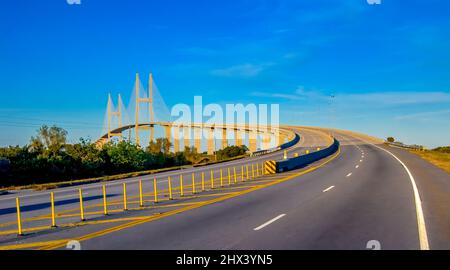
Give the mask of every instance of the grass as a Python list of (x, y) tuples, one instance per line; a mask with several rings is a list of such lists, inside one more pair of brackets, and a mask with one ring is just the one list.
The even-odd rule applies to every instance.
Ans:
[(450, 153), (445, 153), (437, 151), (433, 151), (432, 150), (428, 151), (410, 151), (416, 154), (438, 167), (441, 168), (449, 173), (450, 173)]

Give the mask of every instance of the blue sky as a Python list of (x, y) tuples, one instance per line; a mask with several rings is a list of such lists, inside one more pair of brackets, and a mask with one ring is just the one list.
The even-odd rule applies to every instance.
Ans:
[(424, 0), (395, 1), (383, 0), (381, 5), (368, 5), (366, 0), (324, 0), (260, 1), (256, 0), (206, 1), (82, 0), (80, 5), (68, 5), (65, 0), (37, 1), (27, 0), (3, 0), (0, 7), (0, 145), (25, 144), (41, 123), (60, 125), (68, 130), (72, 141), (80, 137), (97, 138), (101, 130), (108, 93), (121, 93), (128, 102), (132, 89), (135, 72), (140, 72), (145, 80), (151, 71), (168, 106), (180, 103), (193, 103), (193, 95), (202, 95), (205, 103), (280, 103), (281, 123), (334, 127), (359, 131), (380, 137), (393, 136), (402, 141), (430, 146), (450, 145), (450, 32), (450, 1)]

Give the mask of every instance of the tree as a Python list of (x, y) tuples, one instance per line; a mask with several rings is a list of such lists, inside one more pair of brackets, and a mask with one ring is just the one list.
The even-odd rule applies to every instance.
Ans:
[(395, 142), (395, 138), (393, 137), (389, 137), (388, 136), (387, 141), (391, 143)]
[(43, 147), (46, 149), (50, 149), (55, 147), (59, 147), (66, 144), (67, 135), (67, 131), (62, 128), (55, 126), (49, 128), (47, 125), (43, 125), (37, 132), (38, 133), (36, 137), (31, 137), (30, 145), (34, 150)]
[(150, 141), (149, 145), (146, 150), (149, 152), (154, 154), (163, 153), (167, 155), (170, 153), (170, 148), (172, 145), (168, 139), (166, 138), (157, 138), (156, 141)]
[(120, 173), (136, 171), (145, 169), (146, 159), (147, 157), (145, 152), (138, 146), (129, 142), (123, 141), (115, 144), (110, 143), (104, 146), (103, 150), (106, 151), (107, 158), (112, 166), (112, 173)]
[(223, 149), (216, 152), (217, 158), (219, 160), (227, 159), (229, 158), (238, 156), (243, 155), (248, 151), (248, 148), (244, 145), (240, 146), (229, 146)]
[(157, 154), (162, 153), (162, 140), (161, 138), (157, 138), (156, 141), (151, 141), (150, 140), (149, 145), (146, 150), (146, 151), (153, 154)]
[(170, 148), (172, 145), (168, 139), (167, 138), (163, 138), (162, 141), (162, 149), (164, 154), (168, 155), (170, 152)]
[(74, 162), (73, 166), (77, 166), (77, 171), (83, 176), (97, 176), (103, 173), (102, 167), (105, 162), (101, 154), (101, 150), (88, 140), (81, 138), (79, 143), (75, 144), (67, 144), (65, 147), (65, 152), (72, 158)]
[(202, 155), (198, 153), (197, 149), (194, 147), (185, 146), (184, 153), (183, 151), (186, 160), (193, 164), (197, 163), (202, 157)]
[(9, 160), (5, 158), (0, 157), (0, 176), (2, 173), (6, 174), (10, 169), (10, 165), (11, 165)]
[(170, 153), (171, 143), (167, 138), (159, 138), (149, 144), (145, 151), (138, 145), (124, 141), (108, 143), (99, 148), (89, 140), (80, 139), (79, 143), (71, 144), (66, 142), (67, 133), (63, 128), (43, 126), (37, 131), (37, 135), (31, 138), (30, 144), (23, 147), (15, 146), (0, 148), (0, 186), (4, 186), (69, 180), (107, 175), (168, 167), (193, 163), (202, 158), (195, 148), (186, 148), (184, 152)]

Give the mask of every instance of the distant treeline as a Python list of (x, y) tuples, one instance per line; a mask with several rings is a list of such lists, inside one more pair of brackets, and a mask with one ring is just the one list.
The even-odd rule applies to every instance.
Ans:
[[(38, 131), (37, 137), (32, 137), (29, 144), (24, 146), (13, 146), (0, 148), (0, 187), (45, 183), (71, 180), (95, 177), (147, 170), (191, 164), (207, 161), (214, 158), (203, 153), (198, 153), (194, 147), (186, 147), (183, 152), (174, 153), (170, 152), (171, 143), (166, 139), (158, 138), (146, 147), (142, 148), (130, 142), (125, 141), (108, 143), (99, 148), (88, 140), (82, 139), (76, 144), (66, 144), (67, 132), (63, 129), (55, 126), (51, 127), (43, 126)], [(248, 149), (244, 146), (231, 146), (216, 152), (216, 159), (220, 160), (244, 154)]]
[(450, 146), (445, 146), (447, 147), (438, 147), (432, 150), (435, 151), (443, 153), (447, 153), (450, 154)]

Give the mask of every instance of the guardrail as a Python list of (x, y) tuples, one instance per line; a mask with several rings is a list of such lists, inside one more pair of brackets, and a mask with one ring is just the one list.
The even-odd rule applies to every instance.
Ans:
[(268, 149), (256, 151), (256, 152), (251, 153), (251, 156), (259, 156), (271, 153), (288, 148), (298, 143), (300, 139), (300, 137), (297, 133), (293, 133), (295, 134), (294, 139), (290, 141), (276, 147)]
[(424, 150), (424, 147), (419, 145), (406, 145), (402, 143), (396, 142), (387, 142), (386, 140), (385, 144), (396, 147), (408, 149), (415, 150)]
[[(22, 205), (20, 196), (15, 198), (16, 220), (1, 224), (0, 227), (13, 228), (0, 231), (0, 235), (14, 234), (21, 236), (33, 232), (49, 230), (59, 226), (68, 228), (72, 224), (83, 224), (91, 218), (93, 219), (126, 211), (150, 209), (161, 203), (167, 203), (173, 200), (188, 198), (206, 192), (224, 192), (225, 188), (255, 180), (265, 175), (263, 162), (252, 162), (236, 166), (186, 173), (181, 172), (174, 175), (144, 180), (140, 180), (136, 183), (122, 183), (121, 194), (117, 192), (113, 195), (118, 195), (118, 199), (109, 199), (113, 194), (108, 192), (110, 185), (104, 184), (97, 188), (89, 188), (89, 194), (81, 187), (73, 192), (75, 199), (73, 206), (62, 209), (58, 207), (66, 199), (56, 198), (54, 192), (49, 192), (48, 213), (39, 212), (35, 215), (29, 213), (23, 218), (22, 213), (31, 212), (30, 204)], [(167, 182), (167, 187), (160, 187), (161, 182)], [(38, 222), (40, 225), (33, 226), (28, 224)], [(94, 202), (89, 203), (92, 198), (96, 198)], [(134, 187), (134, 194), (129, 190)]]
[(304, 155), (283, 160), (276, 161), (276, 173), (288, 171), (300, 168), (333, 154), (339, 149), (340, 145), (339, 141), (334, 138), (333, 144), (325, 149), (319, 150), (315, 152)]

